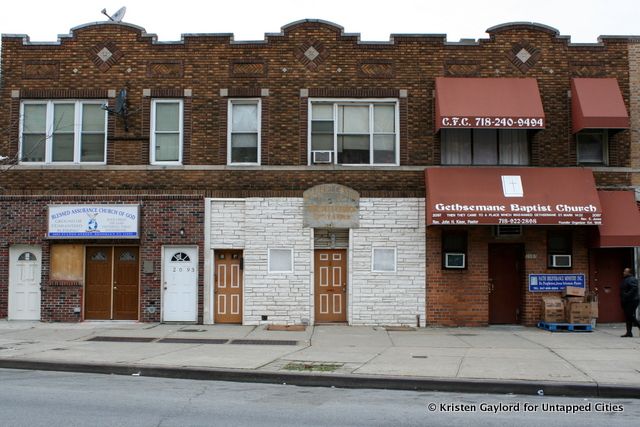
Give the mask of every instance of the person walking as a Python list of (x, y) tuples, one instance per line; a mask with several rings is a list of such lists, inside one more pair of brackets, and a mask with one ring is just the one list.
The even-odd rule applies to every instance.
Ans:
[(621, 294), (621, 304), (625, 315), (626, 329), (626, 333), (620, 337), (632, 337), (632, 328), (634, 324), (640, 329), (640, 323), (635, 315), (636, 310), (640, 302), (640, 297), (638, 293), (638, 280), (634, 276), (631, 268), (625, 268), (623, 272), (623, 279), (620, 290)]

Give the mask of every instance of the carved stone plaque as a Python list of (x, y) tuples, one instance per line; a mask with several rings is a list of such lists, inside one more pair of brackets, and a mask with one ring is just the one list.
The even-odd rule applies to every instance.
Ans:
[(303, 195), (304, 214), (303, 223), (303, 227), (320, 228), (359, 228), (359, 193), (352, 189), (338, 184), (323, 184), (311, 188), (305, 191)]

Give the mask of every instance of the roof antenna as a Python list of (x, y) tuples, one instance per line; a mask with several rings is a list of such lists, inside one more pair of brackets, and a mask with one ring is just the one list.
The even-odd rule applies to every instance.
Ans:
[(108, 17), (110, 21), (117, 22), (121, 22), (126, 12), (126, 7), (122, 7), (116, 11), (112, 16), (108, 15), (106, 9), (102, 9), (101, 13)]

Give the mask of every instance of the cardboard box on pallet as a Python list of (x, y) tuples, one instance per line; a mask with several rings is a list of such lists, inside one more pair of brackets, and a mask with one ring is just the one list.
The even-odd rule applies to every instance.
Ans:
[(584, 297), (585, 295), (585, 287), (566, 286), (562, 293), (563, 298), (564, 297), (571, 296), (580, 297)]
[(587, 324), (591, 323), (592, 311), (592, 307), (591, 303), (579, 302), (570, 302), (565, 305), (565, 315), (567, 323), (574, 324)]
[(542, 297), (541, 315), (542, 321), (549, 323), (563, 323), (565, 320), (565, 312), (564, 303), (562, 299), (557, 297)]

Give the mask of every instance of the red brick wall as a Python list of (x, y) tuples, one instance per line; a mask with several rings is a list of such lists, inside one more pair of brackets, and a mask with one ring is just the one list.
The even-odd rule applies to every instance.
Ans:
[(427, 271), (426, 288), (427, 294), (426, 303), (427, 323), (431, 325), (446, 326), (481, 326), (489, 324), (488, 263), (489, 243), (523, 243), (525, 248), (525, 268), (524, 275), (521, 279), (522, 292), (521, 311), (521, 324), (532, 326), (540, 320), (540, 306), (542, 297), (550, 295), (558, 296), (560, 293), (533, 293), (528, 291), (528, 274), (539, 274), (584, 273), (588, 284), (588, 227), (573, 227), (573, 268), (567, 270), (547, 269), (547, 232), (551, 227), (524, 227), (522, 236), (517, 238), (495, 238), (492, 234), (492, 228), (487, 226), (468, 227), (468, 268), (464, 270), (446, 270), (442, 268), (441, 241), (442, 227), (429, 226), (427, 230)]
[[(108, 163), (115, 165), (147, 165), (149, 161), (149, 100), (160, 96), (185, 98), (185, 132), (184, 163), (192, 165), (225, 165), (227, 145), (227, 100), (234, 97), (261, 97), (261, 89), (269, 89), (269, 96), (263, 96), (262, 156), (264, 165), (307, 165), (307, 98), (300, 98), (300, 89), (309, 89), (309, 97), (400, 97), (400, 90), (407, 90), (408, 98), (400, 98), (401, 165), (429, 166), (440, 163), (439, 135), (434, 133), (434, 80), (436, 76), (515, 77), (537, 78), (547, 120), (547, 128), (532, 135), (532, 166), (575, 166), (575, 141), (570, 129), (570, 77), (617, 77), (627, 106), (630, 98), (628, 41), (623, 38), (603, 38), (601, 45), (570, 45), (567, 39), (546, 28), (533, 25), (508, 25), (491, 29), (490, 37), (475, 44), (445, 44), (444, 36), (394, 36), (392, 43), (361, 44), (356, 37), (342, 35), (340, 27), (318, 22), (303, 22), (285, 27), (283, 34), (269, 36), (264, 43), (233, 43), (228, 36), (185, 36), (183, 43), (156, 44), (138, 28), (105, 23), (78, 28), (58, 45), (24, 45), (22, 38), (4, 37), (2, 41), (2, 87), (0, 93), (0, 128), (10, 132), (0, 132), (0, 154), (14, 154), (17, 150), (20, 99), (47, 98), (106, 98), (108, 89), (129, 88), (129, 132), (125, 132), (122, 120), (111, 115), (109, 121)], [(61, 180), (61, 186), (92, 191), (109, 188), (170, 188), (178, 182), (202, 190), (220, 178), (218, 172), (182, 171), (179, 180), (172, 180), (175, 170), (154, 170), (152, 180), (146, 172), (129, 173), (105, 171), (88, 174), (89, 180), (64, 181), (68, 172), (60, 169), (45, 176), (31, 172), (5, 180), (0, 191), (46, 188), (52, 179)], [(303, 188), (329, 176), (312, 174), (301, 180), (301, 171), (280, 170), (259, 185), (273, 191), (290, 190), (290, 181)], [(624, 130), (613, 137), (610, 148), (611, 166), (630, 166), (630, 133)], [(515, 66), (507, 56), (521, 45), (535, 53), (537, 60), (527, 69)], [(339, 175), (339, 180), (359, 182), (359, 191), (378, 190), (380, 184), (355, 172)], [(102, 67), (95, 60), (95, 49), (106, 43), (122, 57)], [(600, 182), (627, 186), (630, 177), (607, 170)], [(311, 44), (322, 54), (310, 63), (302, 53)], [(245, 181), (256, 175), (254, 171), (236, 171), (230, 176)], [(390, 185), (402, 180), (401, 175), (382, 173), (375, 176), (389, 177)], [(113, 179), (113, 174), (126, 176), (126, 184)], [(20, 98), (11, 98), (11, 90), (20, 90)], [(229, 96), (221, 96), (220, 89), (226, 89)], [(192, 90), (192, 96), (185, 96), (185, 89)], [(143, 90), (149, 89), (151, 96), (145, 96)]]
[[(8, 270), (9, 247), (16, 244), (42, 245), (42, 321), (80, 321), (80, 316), (73, 313), (73, 308), (82, 306), (83, 290), (81, 286), (51, 282), (49, 278), (50, 241), (45, 239), (47, 231), (47, 204), (141, 204), (140, 228), (141, 238), (133, 241), (115, 240), (78, 240), (65, 242), (82, 244), (119, 245), (140, 245), (141, 268), (144, 261), (154, 261), (154, 273), (144, 273), (140, 269), (140, 321), (160, 321), (161, 274), (162, 276), (161, 253), (163, 245), (197, 245), (199, 254), (198, 295), (198, 320), (202, 322), (203, 280), (204, 200), (196, 196), (138, 196), (103, 196), (99, 197), (83, 196), (25, 197), (5, 198), (0, 217), (0, 306), (0, 318), (7, 318)], [(156, 306), (156, 313), (147, 313), (147, 307)], [(185, 228), (185, 236), (181, 237), (179, 233), (180, 228)], [(16, 228), (12, 224), (20, 224)]]

